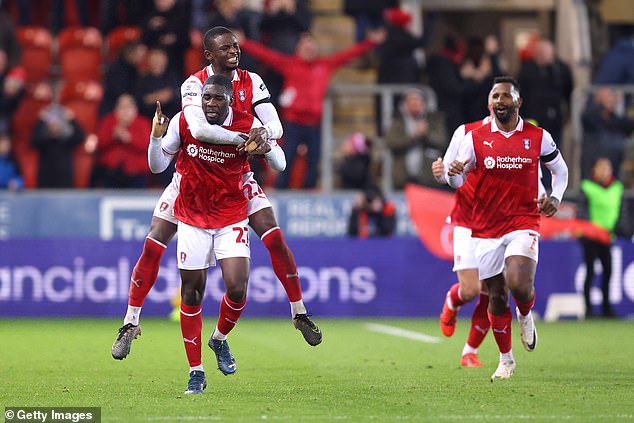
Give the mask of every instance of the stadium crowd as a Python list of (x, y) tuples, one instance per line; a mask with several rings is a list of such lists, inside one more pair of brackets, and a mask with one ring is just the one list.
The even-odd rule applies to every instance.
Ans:
[[(101, 0), (94, 2), (49, 0), (34, 8), (27, 0), (2, 1), (0, 11), (0, 136), (11, 139), (10, 157), (27, 188), (70, 187), (136, 188), (161, 187), (168, 183), (173, 167), (158, 176), (148, 174), (144, 147), (155, 100), (160, 100), (168, 116), (179, 111), (180, 82), (203, 66), (202, 35), (211, 26), (225, 26), (240, 34), (243, 49), (239, 67), (261, 73), (281, 114), (287, 140), (281, 140), (290, 168), (279, 177), (263, 163), (254, 163), (257, 178), (265, 187), (318, 189), (319, 183), (321, 105), (330, 76), (312, 76), (320, 80), (320, 89), (306, 90), (315, 84), (299, 84), (294, 69), (330, 61), (330, 75), (342, 66), (373, 70), (376, 84), (425, 84), (434, 97), (412, 91), (395, 100), (395, 114), (392, 125), (362, 136), (378, 139), (368, 157), (373, 170), (386, 150), (394, 160), (391, 185), (400, 190), (406, 182), (434, 185), (429, 164), (447, 148), (449, 136), (460, 124), (487, 116), (486, 99), (493, 77), (506, 73), (510, 55), (519, 54), (522, 62), (516, 76), (524, 94), (523, 116), (534, 120), (560, 144), (570, 119), (571, 95), (575, 87), (570, 65), (559, 58), (552, 41), (534, 36), (521, 52), (502, 51), (495, 35), (480, 38), (466, 32), (445, 37), (440, 48), (431, 48), (430, 40), (436, 30), (433, 12), (423, 13), (423, 35), (416, 35), (413, 16), (394, 1), (365, 2), (345, 1), (340, 13), (355, 21), (354, 35), (347, 44), (353, 47), (318, 56), (320, 38), (311, 37), (315, 12), (307, 0), (139, 0), (131, 2)], [(631, 27), (613, 29), (604, 50), (595, 52), (594, 83), (611, 85), (594, 93), (584, 106), (582, 175), (587, 177), (593, 157), (605, 155), (627, 188), (634, 186), (634, 157), (630, 143), (634, 124), (631, 99), (613, 87), (634, 82), (634, 38)], [(381, 183), (379, 172), (368, 172), (358, 187)], [(346, 188), (350, 172), (337, 176), (337, 187)], [(58, 127), (55, 134), (43, 134), (43, 129), (51, 130), (51, 118)], [(364, 39), (382, 27), (384, 35)], [(270, 51), (279, 52), (278, 63), (271, 59)], [(381, 122), (381, 107), (376, 108), (377, 122)], [(306, 104), (314, 106), (308, 114)]]

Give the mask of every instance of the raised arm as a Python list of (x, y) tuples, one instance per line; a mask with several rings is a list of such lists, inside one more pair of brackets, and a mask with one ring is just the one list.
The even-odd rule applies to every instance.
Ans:
[(158, 100), (156, 110), (152, 123), (152, 130), (150, 136), (150, 142), (148, 148), (148, 163), (152, 173), (162, 173), (169, 165), (178, 152), (181, 145), (179, 131), (180, 112), (175, 115), (171, 122), (162, 113)]

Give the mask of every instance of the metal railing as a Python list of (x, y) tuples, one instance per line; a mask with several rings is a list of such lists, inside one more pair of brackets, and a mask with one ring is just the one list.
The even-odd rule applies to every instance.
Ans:
[[(437, 109), (437, 101), (435, 93), (430, 87), (423, 85), (401, 84), (335, 84), (330, 86), (327, 96), (324, 100), (321, 130), (322, 153), (320, 166), (321, 174), (321, 186), (324, 191), (330, 193), (334, 188), (334, 175), (335, 169), (334, 156), (335, 144), (333, 132), (334, 120), (333, 112), (334, 106), (334, 98), (338, 96), (361, 96), (374, 95), (380, 97), (381, 119), (381, 132), (384, 133), (391, 125), (394, 114), (394, 99), (408, 90), (414, 88), (420, 89), (426, 97), (428, 108), (432, 111)], [(391, 154), (387, 151), (383, 151), (383, 165), (381, 169), (381, 180), (383, 192), (392, 192), (391, 166)], [(382, 145), (382, 140), (378, 137), (378, 143)]]

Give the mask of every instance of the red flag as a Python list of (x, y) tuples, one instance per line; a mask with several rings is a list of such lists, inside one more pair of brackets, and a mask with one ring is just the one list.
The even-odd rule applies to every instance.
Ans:
[(407, 184), (404, 191), (409, 211), (410, 217), (416, 227), (420, 240), (431, 253), (440, 258), (448, 260), (453, 260), (453, 233), (452, 226), (447, 223), (447, 218), (453, 207), (454, 201), (454, 197), (453, 193), (443, 191), (424, 187), (412, 184)]
[[(446, 220), (453, 207), (454, 199), (453, 193), (411, 184), (407, 184), (404, 191), (410, 216), (417, 230), (418, 236), (425, 247), (438, 258), (449, 260), (453, 260), (453, 228)], [(576, 238), (583, 236), (606, 244), (611, 242), (611, 237), (609, 232), (588, 221), (577, 219), (569, 219), (547, 218), (543, 217), (541, 221), (540, 235), (542, 239), (565, 238)]]

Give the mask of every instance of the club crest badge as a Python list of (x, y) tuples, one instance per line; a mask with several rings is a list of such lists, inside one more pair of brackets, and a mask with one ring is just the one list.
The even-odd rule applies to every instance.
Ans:
[(523, 145), (526, 150), (529, 150), (531, 146), (531, 140), (527, 138), (524, 138), (523, 141)]

